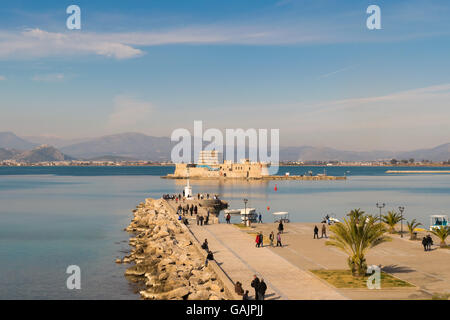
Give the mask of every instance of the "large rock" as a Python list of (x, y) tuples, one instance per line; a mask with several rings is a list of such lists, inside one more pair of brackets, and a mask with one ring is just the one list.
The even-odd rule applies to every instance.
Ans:
[(210, 292), (206, 290), (201, 290), (194, 292), (189, 295), (188, 300), (208, 300), (210, 296)]

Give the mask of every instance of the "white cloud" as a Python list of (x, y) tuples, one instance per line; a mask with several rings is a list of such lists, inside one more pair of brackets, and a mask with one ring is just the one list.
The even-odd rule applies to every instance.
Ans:
[(49, 32), (39, 29), (31, 29), (20, 33), (0, 32), (0, 58), (20, 58), (56, 56), (69, 56), (78, 54), (93, 54), (116, 58), (117, 59), (123, 59), (135, 57), (144, 53), (140, 50), (132, 47), (123, 43), (106, 39), (101, 35), (77, 33), (57, 33)]
[(151, 103), (146, 101), (138, 100), (134, 98), (126, 96), (118, 96), (114, 98), (114, 110), (108, 117), (107, 125), (108, 129), (120, 131), (122, 130), (129, 131), (138, 131), (149, 127), (153, 109), (154, 109)]
[(42, 74), (33, 76), (32, 79), (33, 81), (44, 82), (60, 82), (64, 81), (65, 77), (64, 74), (58, 73), (54, 73), (56, 74)]

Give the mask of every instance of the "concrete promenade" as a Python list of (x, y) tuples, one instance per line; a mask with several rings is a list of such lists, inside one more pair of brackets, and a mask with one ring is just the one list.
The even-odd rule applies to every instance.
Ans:
[(244, 290), (249, 290), (251, 297), (254, 297), (254, 291), (250, 284), (255, 273), (260, 278), (264, 279), (268, 287), (266, 294), (266, 299), (295, 299), (299, 300), (306, 299), (345, 299), (345, 297), (332, 287), (318, 279), (308, 272), (300, 269), (282, 257), (273, 252), (268, 247), (260, 248), (256, 248), (254, 241), (251, 241), (250, 236), (233, 225), (219, 224), (200, 226), (194, 224), (189, 227), (199, 241), (208, 240), (210, 249), (213, 251), (215, 259), (220, 266), (234, 282), (239, 281), (243, 284)]
[[(351, 299), (430, 299), (434, 293), (450, 292), (450, 250), (438, 248), (439, 240), (433, 236), (434, 244), (432, 251), (424, 252), (421, 241), (410, 241), (407, 233), (403, 239), (398, 235), (389, 235), (393, 240), (370, 249), (366, 257), (369, 265), (373, 264), (382, 266), (382, 270), (408, 282), (412, 283), (417, 288), (405, 288), (373, 290), (365, 289), (336, 289), (342, 294)], [(326, 238), (318, 239), (313, 239), (313, 229), (316, 224), (321, 231), (321, 224), (307, 223), (287, 223), (285, 227), (285, 232), (282, 237), (285, 248), (269, 248), (274, 252), (304, 270), (325, 269), (348, 269), (346, 254), (334, 247), (325, 246)], [(277, 224), (271, 223), (253, 224), (254, 232), (261, 231), (266, 236), (277, 228)], [(426, 234), (421, 232), (419, 239)]]

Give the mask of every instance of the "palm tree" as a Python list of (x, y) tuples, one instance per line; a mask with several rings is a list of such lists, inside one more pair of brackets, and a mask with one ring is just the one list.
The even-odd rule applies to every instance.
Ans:
[(410, 221), (412, 222), (407, 222), (407, 226), (409, 231), (410, 236), (410, 240), (413, 240), (414, 238), (414, 231), (418, 226), (422, 225), (421, 223), (416, 221), (416, 219), (414, 219)]
[(346, 215), (349, 216), (349, 217), (354, 219), (358, 221), (359, 221), (359, 219), (366, 213), (359, 208), (357, 209), (352, 210)]
[(346, 219), (341, 223), (336, 224), (330, 227), (333, 234), (330, 236), (330, 240), (326, 242), (326, 245), (334, 246), (340, 249), (349, 255), (348, 264), (351, 271), (354, 276), (363, 276), (366, 274), (367, 268), (365, 257), (366, 252), (371, 248), (381, 243), (391, 240), (389, 237), (385, 236), (386, 228), (381, 224), (376, 222), (376, 220), (372, 217), (361, 215), (359, 216), (349, 213), (350, 218)]
[(389, 227), (389, 232), (391, 233), (395, 233), (395, 225), (401, 221), (403, 219), (401, 215), (398, 213), (394, 211), (389, 211), (387, 214), (382, 216), (382, 222), (386, 223)]
[(450, 228), (447, 226), (441, 226), (438, 228), (434, 228), (434, 229), (430, 231), (435, 235), (441, 240), (440, 245), (441, 248), (443, 248), (447, 246), (445, 241), (447, 237), (448, 237), (450, 232)]

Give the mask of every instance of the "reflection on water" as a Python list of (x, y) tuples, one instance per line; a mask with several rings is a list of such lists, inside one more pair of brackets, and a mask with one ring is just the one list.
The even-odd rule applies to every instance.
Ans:
[[(127, 242), (129, 235), (123, 230), (132, 218), (131, 210), (146, 197), (159, 197), (165, 193), (180, 193), (186, 181), (161, 179), (157, 176), (147, 175), (103, 175), (93, 176), (75, 174), (71, 176), (37, 175), (1, 175), (0, 180), (0, 299), (22, 298), (103, 299), (138, 299), (137, 295), (123, 275), (126, 266), (114, 264), (115, 257), (122, 257), (129, 248)], [(401, 205), (406, 207), (405, 214), (407, 220), (415, 218), (427, 226), (429, 214), (450, 213), (450, 175), (381, 175), (351, 176), (347, 181), (229, 181), (222, 183), (206, 180), (191, 180), (194, 193), (219, 194), (221, 198), (229, 202), (231, 208), (244, 208), (243, 198), (250, 199), (246, 207), (253, 207), (263, 214), (263, 222), (273, 222), (270, 212), (279, 211), (288, 211), (292, 222), (318, 222), (326, 214), (335, 214), (339, 218), (353, 208), (360, 208), (368, 212), (377, 214), (376, 202), (386, 202), (386, 210), (394, 209)], [(67, 290), (65, 285), (67, 265), (78, 264), (82, 271), (82, 289), (78, 291)]]

